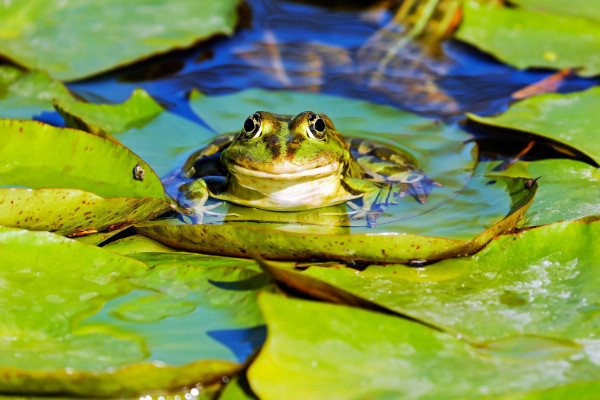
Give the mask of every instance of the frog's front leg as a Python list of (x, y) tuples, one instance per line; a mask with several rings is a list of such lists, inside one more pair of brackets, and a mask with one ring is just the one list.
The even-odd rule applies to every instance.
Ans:
[(347, 214), (352, 217), (349, 219), (360, 219), (365, 218), (367, 222), (368, 226), (372, 228), (376, 226), (376, 218), (385, 212), (385, 201), (381, 201), (382, 197), (386, 197), (389, 192), (389, 186), (358, 178), (351, 178), (347, 177), (344, 181), (345, 186), (352, 192), (363, 193), (362, 200), (362, 208), (350, 201), (346, 203), (350, 207), (355, 210)]
[[(207, 206), (206, 203), (211, 194), (211, 189), (214, 190), (225, 184), (225, 180), (212, 178), (208, 181), (204, 179), (199, 179), (179, 186), (180, 196), (177, 202), (184, 207), (181, 212), (191, 216), (196, 219), (195, 223), (202, 223), (204, 215), (215, 216), (225, 216), (222, 214), (210, 211), (224, 203), (221, 202)], [(209, 190), (209, 184), (213, 187)]]

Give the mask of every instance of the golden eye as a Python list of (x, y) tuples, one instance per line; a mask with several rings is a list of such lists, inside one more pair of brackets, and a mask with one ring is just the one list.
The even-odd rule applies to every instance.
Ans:
[(257, 112), (252, 115), (248, 117), (244, 123), (243, 128), (244, 139), (249, 140), (256, 139), (261, 133), (262, 129), (261, 118), (260, 114)]
[(325, 137), (325, 133), (326, 125), (324, 121), (321, 117), (314, 113), (310, 113), (307, 118), (308, 122), (308, 127), (307, 134), (309, 138), (316, 139), (322, 139)]

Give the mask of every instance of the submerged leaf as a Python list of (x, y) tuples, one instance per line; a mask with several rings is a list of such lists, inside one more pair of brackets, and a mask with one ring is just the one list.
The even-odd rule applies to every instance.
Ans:
[[(185, 256), (170, 257), (163, 254), (139, 254), (142, 262), (49, 233), (0, 228), (0, 278), (2, 282), (0, 344), (0, 390), (4, 393), (69, 393), (91, 397), (139, 394), (148, 390), (175, 389), (188, 385), (216, 382), (240, 369), (241, 365), (261, 343), (264, 335), (261, 315), (256, 305), (256, 293), (269, 282), (255, 267), (245, 268), (248, 261), (224, 260), (215, 257)], [(246, 284), (249, 280), (257, 281), (251, 286)]]
[(597, 378), (600, 368), (593, 354), (577, 349), (571, 358), (549, 358), (529, 357), (508, 359), (499, 354), (483, 352), (451, 336), (412, 321), (396, 317), (343, 306), (289, 299), (265, 293), (260, 298), (260, 305), (267, 323), (268, 333), (266, 344), (249, 370), (248, 375), (251, 388), (262, 399), (400, 399), (475, 399), (531, 390), (539, 390)]
[(166, 2), (158, 2), (146, 0), (133, 4), (112, 0), (100, 2), (91, 2), (84, 0), (74, 0), (67, 2), (34, 0), (25, 2), (6, 2), (0, 5), (0, 51), (3, 56), (29, 68), (45, 70), (56, 79), (71, 80), (86, 77), (157, 54), (163, 53), (172, 49), (188, 47), (199, 41), (218, 34), (231, 34), (237, 19), (236, 8), (240, 1), (181, 0)]

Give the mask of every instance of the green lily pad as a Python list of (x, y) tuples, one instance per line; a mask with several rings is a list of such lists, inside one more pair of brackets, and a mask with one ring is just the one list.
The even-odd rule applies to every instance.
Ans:
[(127, 228), (127, 225), (119, 228), (113, 229), (112, 231), (92, 233), (86, 235), (73, 237), (73, 239), (79, 241), (77, 242), (85, 243), (93, 245), (98, 245), (102, 243), (121, 232)]
[(82, 102), (73, 98), (56, 100), (55, 106), (70, 126), (102, 136), (115, 138), (146, 161), (159, 176), (163, 176), (183, 164), (186, 158), (187, 154), (200, 147), (214, 136), (214, 132), (202, 126), (187, 119), (166, 111), (157, 103), (143, 89), (136, 89), (128, 100), (120, 104), (99, 104)]
[(0, 190), (0, 225), (35, 230), (52, 231), (59, 234), (76, 236), (99, 232), (106, 230), (114, 231), (130, 225), (152, 219), (168, 211), (170, 207), (165, 201), (150, 197), (142, 199), (138, 199), (122, 197), (112, 198), (103, 198), (89, 192), (75, 189), (39, 189), (35, 190), (18, 188), (5, 188)]
[(112, 242), (102, 247), (103, 248), (119, 254), (126, 255), (144, 252), (175, 252), (178, 251), (150, 238), (140, 235), (133, 235)]
[(597, 378), (600, 367), (592, 345), (587, 354), (584, 348), (574, 346), (569, 357), (546, 357), (527, 351), (519, 357), (472, 347), (462, 341), (418, 323), (393, 316), (337, 305), (290, 299), (265, 293), (258, 299), (268, 327), (267, 341), (248, 373), (248, 379), (253, 390), (261, 399), (309, 399), (476, 399), (529, 390), (541, 390)]
[[(135, 226), (138, 232), (175, 248), (191, 251), (240, 257), (257, 256), (269, 259), (293, 260), (304, 259), (328, 259), (369, 262), (407, 262), (415, 260), (436, 260), (470, 253), (482, 247), (495, 236), (513, 229), (531, 204), (537, 189), (536, 183), (529, 189), (524, 188), (525, 179), (501, 178), (491, 180), (487, 178), (473, 178), (466, 190), (446, 204), (407, 223), (402, 221), (369, 231), (364, 229), (354, 233), (329, 231), (323, 227), (313, 230), (288, 229), (285, 224), (274, 229), (274, 225), (259, 223), (252, 225), (248, 222), (196, 225), (182, 224), (178, 221), (155, 221)], [(441, 236), (429, 235), (435, 232)], [(319, 217), (318, 212), (312, 219)]]
[[(562, 69), (568, 67), (582, 67), (580, 74), (588, 76), (600, 74), (600, 27), (596, 19), (587, 19), (597, 17), (600, 7), (595, 3), (587, 2), (593, 10), (592, 15), (573, 16), (574, 12), (564, 12), (556, 7), (551, 6), (545, 9), (548, 13), (529, 10), (522, 8), (496, 6), (474, 0), (466, 0), (463, 7), (464, 17), (456, 34), (457, 38), (490, 53), (502, 61), (520, 68), (545, 67)], [(583, 9), (578, 9), (577, 5), (564, 2), (563, 8), (568, 7), (573, 10), (580, 10), (576, 14), (583, 13)]]
[(3, 56), (29, 68), (45, 70), (53, 77), (62, 80), (71, 80), (83, 78), (157, 54), (164, 53), (172, 49), (189, 47), (198, 42), (218, 34), (231, 34), (236, 23), (238, 0), (221, 1), (197, 0), (180, 0), (168, 2), (157, 2), (145, 0), (134, 5), (114, 0), (99, 3), (80, 0), (66, 2), (33, 0), (26, 2), (11, 2), (0, 5), (0, 49)]
[(531, 10), (536, 10), (542, 12), (563, 15), (569, 15), (582, 17), (595, 20), (600, 20), (600, 6), (595, 2), (591, 2), (588, 0), (574, 0), (567, 2), (563, 0), (512, 0), (511, 3)]
[(143, 262), (49, 233), (0, 228), (0, 246), (2, 253), (0, 272), (3, 294), (0, 298), (2, 313), (0, 352), (0, 390), (4, 393), (68, 393), (94, 397), (140, 394), (152, 390), (175, 389), (200, 383), (210, 384), (236, 372), (262, 341), (262, 315), (256, 304), (256, 293), (269, 282), (255, 267), (245, 268), (247, 261), (223, 263), (216, 257), (169, 258), (163, 254), (149, 253), (137, 254)]
[[(120, 144), (82, 131), (54, 127), (33, 121), (0, 120), (0, 131), (5, 139), (0, 149), (4, 167), (0, 169), (0, 225), (43, 230), (51, 230), (66, 234), (81, 232), (91, 232), (138, 222), (153, 218), (169, 209), (160, 180), (147, 164)], [(137, 167), (144, 170), (144, 178), (135, 178), (134, 171)]]
[(0, 118), (28, 120), (44, 111), (53, 111), (52, 103), (53, 99), (71, 99), (72, 95), (66, 87), (60, 82), (51, 79), (46, 73), (37, 71), (26, 72), (8, 65), (0, 65)]
[(471, 114), (467, 114), (470, 119), (479, 123), (498, 127), (515, 129), (527, 134), (538, 135), (574, 148), (600, 164), (600, 117), (596, 111), (600, 105), (600, 88), (596, 87), (585, 91), (568, 94), (548, 94), (532, 97), (514, 104), (507, 112), (493, 117), (484, 117)]
[(573, 160), (557, 159), (550, 159), (530, 162), (517, 162), (506, 171), (492, 171), (499, 163), (483, 163), (479, 165), (482, 171), (486, 168), (485, 176), (521, 176), (535, 178), (540, 177), (539, 181), (540, 185), (535, 200), (527, 212), (520, 226), (535, 226), (549, 224), (555, 222), (589, 217), (594, 218), (600, 215), (600, 204), (597, 200), (600, 196), (600, 170), (585, 163)]
[(533, 345), (525, 338), (532, 337), (544, 337), (559, 340), (570, 340), (593, 349), (594, 344), (600, 340), (600, 296), (596, 288), (600, 273), (595, 266), (599, 255), (598, 236), (600, 232), (600, 222), (582, 222), (576, 221), (552, 224), (497, 238), (480, 252), (468, 258), (450, 259), (422, 268), (412, 268), (400, 265), (370, 266), (362, 271), (346, 268), (310, 267), (304, 271), (294, 270), (290, 264), (269, 264), (274, 276), (288, 285), (300, 289), (321, 285), (320, 291), (330, 296), (321, 296), (314, 290), (313, 295), (330, 299), (339, 290), (377, 305), (455, 334), (484, 348), (511, 337), (526, 347)]

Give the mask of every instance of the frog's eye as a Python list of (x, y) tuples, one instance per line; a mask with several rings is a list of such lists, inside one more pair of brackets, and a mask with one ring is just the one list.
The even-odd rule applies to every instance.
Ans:
[(308, 116), (308, 125), (307, 134), (309, 138), (314, 139), (322, 139), (325, 137), (325, 133), (326, 125), (324, 121), (321, 117), (311, 112)]
[(253, 115), (247, 118), (243, 126), (244, 139), (250, 140), (254, 139), (260, 136), (262, 130), (261, 117), (259, 113), (254, 113)]

